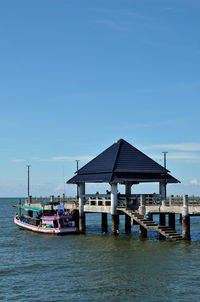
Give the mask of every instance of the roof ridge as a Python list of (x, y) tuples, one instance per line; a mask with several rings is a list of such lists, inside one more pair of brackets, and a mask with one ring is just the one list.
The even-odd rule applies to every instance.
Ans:
[(118, 150), (117, 151), (115, 160), (113, 165), (112, 172), (113, 173), (115, 169), (117, 161), (118, 160), (121, 147), (122, 143), (122, 140), (120, 140), (116, 143), (118, 143)]
[[(82, 170), (83, 172), (86, 166), (87, 168), (89, 164), (95, 163), (95, 162), (99, 157), (105, 155), (108, 150), (114, 147), (114, 145), (118, 143), (119, 141), (120, 143), (120, 140), (116, 142), (112, 144), (112, 145), (108, 147), (98, 155), (92, 159), (92, 160), (87, 163), (82, 167), (76, 171), (75, 170), (75, 174), (79, 175), (82, 174)], [(106, 172), (112, 173), (113, 171), (113, 169), (115, 165), (115, 160), (112, 169), (111, 166), (109, 171), (107, 170)], [(118, 150), (116, 153), (118, 154)], [(97, 173), (99, 173), (98, 171)], [(116, 156), (117, 158), (117, 155)]]
[(118, 149), (117, 151), (115, 160), (113, 165), (112, 172), (111, 180), (110, 180), (111, 182), (114, 176), (114, 171), (118, 160), (121, 148), (121, 147), (123, 140), (124, 139), (119, 139), (117, 143), (119, 144)]

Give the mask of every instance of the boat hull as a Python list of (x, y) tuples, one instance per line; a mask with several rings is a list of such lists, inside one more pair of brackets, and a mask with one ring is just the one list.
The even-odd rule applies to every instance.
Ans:
[(39, 226), (32, 225), (21, 221), (21, 220), (18, 219), (18, 215), (15, 215), (14, 220), (14, 222), (20, 229), (27, 230), (31, 231), (36, 232), (47, 234), (62, 235), (67, 234), (78, 233), (78, 231), (76, 227), (71, 226), (63, 228), (47, 228)]

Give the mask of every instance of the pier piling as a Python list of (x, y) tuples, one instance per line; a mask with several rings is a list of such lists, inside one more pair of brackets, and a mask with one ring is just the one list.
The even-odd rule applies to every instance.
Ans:
[(125, 214), (125, 231), (127, 234), (131, 233), (131, 217), (129, 215)]
[(183, 198), (183, 202), (182, 219), (182, 235), (184, 240), (191, 240), (190, 231), (190, 217), (188, 211), (188, 195), (184, 195)]
[(79, 228), (79, 211), (77, 210), (75, 210), (73, 214), (73, 218), (75, 222), (75, 226), (78, 230)]
[(114, 235), (118, 235), (119, 233), (119, 215), (118, 214), (114, 214), (113, 216), (112, 214), (112, 231)]
[(147, 229), (144, 228), (144, 227), (140, 225), (140, 231), (139, 231), (141, 239), (142, 238), (147, 238)]
[(86, 222), (85, 213), (84, 213), (80, 215), (79, 216), (79, 231), (81, 234), (85, 234), (86, 230)]
[(169, 227), (172, 227), (170, 228), (175, 229), (175, 214), (173, 213), (169, 213)]
[(166, 218), (165, 213), (160, 213), (159, 216), (159, 225), (164, 226), (166, 225)]
[(107, 217), (107, 213), (102, 213), (102, 226), (101, 224), (102, 228), (102, 232), (104, 233), (108, 232), (108, 228)]

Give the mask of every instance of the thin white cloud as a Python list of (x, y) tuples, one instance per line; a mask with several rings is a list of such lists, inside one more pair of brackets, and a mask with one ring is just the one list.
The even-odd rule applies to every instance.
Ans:
[(76, 161), (74, 160), (87, 161), (91, 160), (95, 157), (89, 156), (54, 156), (56, 157), (52, 157), (52, 158), (48, 160), (51, 161)]
[(12, 159), (12, 162), (25, 162), (27, 160), (21, 159)]
[(200, 183), (197, 178), (192, 178), (194, 179), (191, 179), (189, 183), (192, 185), (200, 185)]
[[(85, 162), (85, 161), (89, 161), (93, 159), (95, 157), (87, 155), (82, 155), (78, 156), (78, 155), (76, 156), (56, 156), (49, 158), (32, 157), (31, 159), (32, 161), (47, 162), (55, 162), (72, 161), (79, 160)], [(12, 162), (25, 162), (28, 160), (22, 159), (12, 159)]]
[(169, 150), (186, 151), (200, 151), (200, 143), (182, 143), (178, 144), (158, 144), (154, 145), (144, 146), (143, 149), (156, 149)]
[[(185, 152), (171, 152), (173, 153), (168, 153), (167, 156), (168, 159), (172, 159), (185, 160), (198, 160), (199, 162), (200, 158), (200, 154)], [(163, 154), (154, 154), (150, 155), (151, 158), (156, 159), (163, 159)]]

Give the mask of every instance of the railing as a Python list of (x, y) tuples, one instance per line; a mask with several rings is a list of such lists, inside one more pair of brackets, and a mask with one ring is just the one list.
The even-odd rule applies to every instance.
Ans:
[(73, 203), (77, 201), (77, 199), (73, 197), (63, 197), (65, 198), (58, 196), (53, 196), (53, 199), (52, 196), (47, 196), (49, 197), (33, 197), (30, 199), (26, 199), (26, 203), (34, 203), (51, 202), (51, 201), (60, 202)]
[(111, 199), (110, 194), (102, 195), (104, 194), (99, 194), (97, 195), (85, 195), (85, 203), (86, 205), (95, 206), (110, 206), (111, 204)]
[[(175, 196), (171, 195), (164, 201), (162, 201), (161, 195), (157, 194), (143, 194), (145, 197), (145, 205), (153, 206), (154, 205), (161, 205), (163, 202), (165, 206), (179, 206), (183, 205), (183, 196)], [(111, 206), (111, 194), (98, 194), (94, 195), (92, 194), (88, 194), (84, 196), (85, 200), (84, 204), (91, 206)], [(126, 207), (127, 205), (131, 207), (140, 206), (140, 198), (141, 194), (132, 194), (128, 196), (122, 194), (118, 194), (118, 198), (117, 207)], [(31, 202), (32, 203), (41, 203), (45, 201), (55, 201), (73, 204), (75, 204), (77, 207), (79, 202), (78, 202), (77, 198), (73, 197), (63, 197), (59, 196), (55, 197), (54, 195), (49, 197), (37, 197), (31, 198), (31, 201), (26, 200), (27, 203)], [(200, 197), (194, 196), (188, 196), (188, 205), (200, 205)]]
[[(85, 205), (96, 206), (110, 206), (111, 204), (111, 195), (109, 194), (103, 195), (105, 194), (100, 194), (96, 195), (85, 195)], [(142, 194), (132, 194), (129, 196), (127, 196), (123, 194), (118, 194), (118, 199), (117, 206), (120, 207), (125, 207), (128, 205), (131, 207), (139, 206), (140, 204), (140, 195)], [(159, 204), (161, 203), (161, 199), (160, 195), (154, 194), (146, 194), (145, 197), (145, 203), (148, 204)]]
[[(167, 205), (183, 205), (183, 197), (181, 196), (174, 196), (172, 195), (167, 199), (166, 204)], [(194, 196), (189, 196), (188, 199), (188, 205), (200, 205), (200, 197)]]

